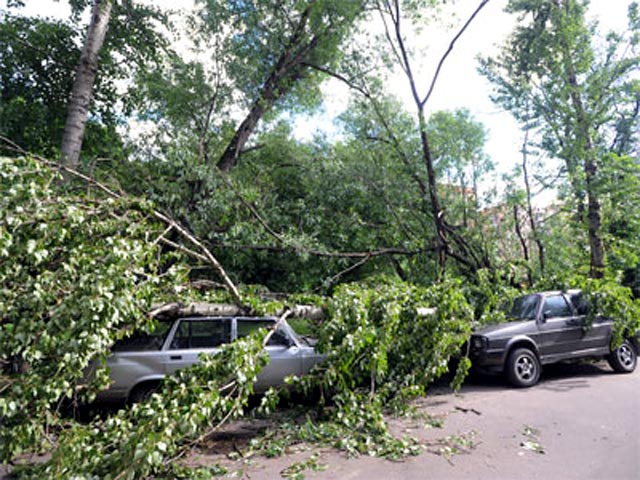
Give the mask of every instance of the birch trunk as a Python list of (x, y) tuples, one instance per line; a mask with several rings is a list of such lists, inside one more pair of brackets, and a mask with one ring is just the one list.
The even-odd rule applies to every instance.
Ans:
[(98, 54), (104, 42), (112, 9), (112, 0), (94, 0), (92, 8), (91, 17), (85, 41), (77, 68), (73, 87), (67, 108), (67, 115), (61, 148), (62, 163), (69, 168), (76, 169), (79, 163), (79, 157), (90, 105), (93, 94), (93, 87), (98, 67)]
[[(246, 316), (253, 316), (254, 313), (245, 308), (232, 304), (221, 304), (196, 302), (191, 304), (171, 303), (152, 306), (152, 310), (148, 315), (153, 318), (169, 319), (195, 316), (218, 316), (223, 317)], [(325, 319), (325, 315), (323, 309), (319, 307), (308, 305), (296, 305), (279, 312), (274, 316), (281, 316), (285, 311), (290, 313), (287, 315), (294, 318), (304, 318), (316, 321), (321, 321)]]
[(287, 47), (282, 53), (247, 115), (236, 131), (218, 162), (217, 167), (224, 172), (228, 172), (236, 165), (244, 147), (255, 130), (259, 122), (267, 110), (290, 89), (293, 84), (302, 78), (304, 68), (303, 63), (318, 46), (319, 37), (315, 36), (310, 39), (305, 39), (305, 32), (314, 3), (310, 2), (309, 6), (303, 12), (296, 28), (288, 43)]

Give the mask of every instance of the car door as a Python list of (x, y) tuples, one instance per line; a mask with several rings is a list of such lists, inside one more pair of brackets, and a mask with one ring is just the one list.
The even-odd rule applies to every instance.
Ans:
[(563, 294), (554, 294), (544, 297), (542, 307), (538, 324), (542, 339), (539, 349), (543, 361), (552, 361), (569, 356), (576, 350), (580, 348), (583, 332), (583, 323), (580, 316), (577, 315)]
[[(271, 336), (265, 347), (266, 352), (269, 357), (269, 363), (264, 366), (257, 379), (255, 386), (255, 391), (263, 391), (272, 386), (282, 385), (284, 378), (290, 375), (302, 375), (303, 362), (301, 349), (296, 343), (288, 334), (285, 328), (279, 328)], [(261, 319), (239, 318), (236, 320), (237, 338), (241, 338), (261, 328), (272, 329), (277, 322), (273, 319)]]
[(166, 355), (162, 349), (173, 329), (173, 323), (160, 321), (153, 332), (135, 332), (130, 336), (120, 340), (112, 347), (112, 353), (106, 361), (110, 371), (111, 384), (109, 389), (99, 392), (97, 399), (102, 400), (126, 400), (131, 388), (144, 381), (157, 380), (165, 376), (164, 359)]
[(569, 296), (570, 301), (582, 321), (583, 329), (583, 336), (580, 349), (584, 354), (597, 354), (608, 353), (611, 339), (612, 324), (612, 320), (598, 316), (592, 319), (590, 326), (588, 323), (588, 308), (589, 306), (585, 297), (580, 291), (576, 292), (571, 292)]
[(169, 340), (164, 355), (164, 366), (166, 374), (172, 374), (178, 370), (198, 362), (200, 353), (208, 353), (213, 354), (217, 352), (220, 346), (231, 341), (231, 318), (211, 317), (213, 318), (192, 318), (180, 319)]

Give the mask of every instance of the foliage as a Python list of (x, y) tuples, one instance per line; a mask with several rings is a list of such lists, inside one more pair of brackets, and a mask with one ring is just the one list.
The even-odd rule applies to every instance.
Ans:
[[(446, 372), (449, 358), (457, 353), (470, 332), (472, 313), (458, 281), (449, 281), (426, 288), (394, 281), (372, 285), (352, 284), (341, 285), (334, 294), (330, 307), (331, 319), (319, 333), (318, 349), (327, 353), (328, 359), (318, 380), (323, 392), (331, 393), (335, 402), (347, 408), (357, 391), (375, 398), (384, 403), (396, 397), (406, 398), (421, 392), (429, 384)], [(436, 309), (434, 314), (416, 315), (417, 307), (430, 307)]]
[[(147, 315), (152, 301), (156, 303), (178, 278), (176, 268), (164, 273), (155, 238), (163, 230), (149, 219), (149, 206), (143, 202), (105, 199), (100, 197), (65, 194), (56, 190), (57, 173), (29, 159), (4, 159), (0, 163), (0, 366), (0, 414), (3, 426), (0, 436), (1, 458), (6, 461), (24, 450), (31, 450), (51, 441), (51, 428), (55, 429), (60, 402), (65, 398), (75, 398), (85, 370), (93, 359), (105, 357), (111, 344), (131, 329), (149, 326)], [(104, 386), (106, 379), (103, 372), (97, 375), (94, 387)]]
[[(197, 2), (206, 7), (200, 10), (201, 36), (219, 35), (227, 25), (234, 25), (237, 29), (220, 40), (227, 55), (227, 70), (235, 86), (244, 93), (248, 102), (259, 101), (264, 84), (271, 78), (281, 76), (278, 87), (282, 94), (293, 90), (293, 96), (288, 99), (289, 106), (300, 104), (307, 105), (316, 103), (318, 77), (311, 74), (309, 66), (329, 67), (339, 59), (340, 55), (338, 47), (351, 32), (355, 19), (361, 14), (365, 2), (360, 0), (345, 2), (339, 0), (305, 1), (290, 0), (282, 1), (268, 0), (259, 2), (203, 0)], [(296, 88), (296, 84), (305, 77), (311, 80)]]
[[(0, 62), (3, 66), (0, 76), (0, 133), (27, 150), (45, 155), (51, 155), (61, 142), (64, 120), (66, 99), (71, 89), (73, 79), (71, 73), (79, 55), (76, 43), (78, 32), (66, 23), (14, 16), (0, 11)], [(46, 44), (46, 55), (39, 49)]]
[(563, 190), (575, 215), (573, 221), (583, 229), (590, 247), (592, 277), (604, 276), (606, 251), (619, 245), (605, 219), (629, 215), (636, 224), (632, 210), (617, 210), (617, 204), (608, 201), (622, 182), (624, 190), (631, 190), (637, 181), (637, 173), (625, 177), (629, 164), (625, 157), (636, 158), (630, 162), (637, 166), (637, 136), (629, 133), (638, 131), (638, 83), (635, 73), (640, 64), (637, 3), (631, 3), (629, 9), (629, 28), (624, 34), (610, 33), (605, 38), (597, 32), (596, 26), (586, 23), (585, 14), (588, 2), (581, 0), (568, 0), (552, 3), (542, 0), (511, 0), (506, 10), (518, 16), (520, 22), (497, 57), (482, 61), (482, 71), (495, 85), (494, 100), (510, 111), (523, 127), (537, 133), (536, 144), (550, 155), (562, 159), (565, 166), (557, 173), (566, 180)]
[[(449, 183), (460, 184), (461, 188), (468, 188), (473, 186), (482, 173), (474, 166), (481, 162), (487, 164), (487, 160), (483, 153), (483, 149), (487, 134), (483, 125), (475, 120), (467, 109), (459, 109), (452, 112), (444, 111), (436, 112), (430, 116), (427, 126), (428, 133), (434, 136), (430, 144), (435, 162), (435, 166), (439, 173), (447, 178)], [(482, 170), (487, 171), (486, 166)]]
[(49, 462), (28, 472), (27, 477), (59, 479), (75, 478), (128, 479), (150, 478), (177, 478), (192, 477), (202, 472), (187, 470), (176, 461), (190, 446), (228, 420), (243, 414), (257, 374), (266, 362), (262, 341), (265, 332), (258, 332), (223, 347), (216, 355), (202, 355), (199, 363), (182, 370), (175, 376), (165, 380), (161, 391), (152, 395), (149, 401), (132, 406), (104, 420), (95, 420), (89, 425), (77, 425), (61, 434), (58, 447)]
[[(154, 328), (146, 314), (151, 304), (175, 296), (186, 261), (157, 246), (164, 228), (150, 219), (152, 204), (176, 218), (208, 246), (242, 288), (245, 305), (273, 314), (289, 302), (322, 304), (328, 319), (320, 324), (302, 323), (318, 340), (328, 360), (304, 379), (291, 379), (290, 387), (309, 394), (320, 391), (320, 402), (299, 422), (285, 423), (251, 448), (275, 456), (297, 441), (334, 446), (352, 455), (367, 454), (396, 458), (419, 453), (422, 446), (391, 434), (384, 419), (444, 374), (470, 332), (472, 321), (489, 324), (504, 320), (502, 305), (521, 292), (524, 263), (513, 254), (515, 238), (489, 224), (525, 201), (522, 193), (513, 188), (508, 203), (481, 210), (476, 182), (484, 181), (492, 166), (483, 152), (486, 130), (465, 110), (435, 113), (427, 119), (418, 98), (419, 117), (413, 119), (387, 91), (379, 65), (391, 66), (406, 36), (386, 48), (367, 37), (371, 48), (361, 49), (356, 23), (371, 5), (391, 23), (411, 21), (411, 30), (441, 2), (433, 0), (388, 2), (199, 0), (194, 15), (185, 21), (196, 52), (170, 53), (160, 25), (169, 25), (166, 14), (135, 1), (116, 2), (98, 74), (84, 155), (95, 176), (134, 199), (105, 199), (88, 186), (85, 192), (60, 190), (57, 174), (28, 159), (0, 160), (0, 459), (10, 461), (24, 452), (51, 452), (49, 462), (17, 473), (50, 478), (176, 478), (211, 475), (211, 471), (193, 472), (179, 461), (189, 447), (228, 419), (247, 414), (247, 398), (264, 359), (259, 337), (244, 339), (167, 381), (149, 401), (82, 426), (59, 415), (67, 403), (86, 400), (107, 381), (100, 367), (91, 385), (85, 385), (84, 373), (93, 360), (99, 367), (113, 342), (137, 328)], [(582, 288), (592, 305), (591, 313), (615, 319), (614, 346), (640, 326), (640, 305), (618, 281), (621, 272), (638, 289), (640, 222), (638, 153), (637, 6), (631, 5), (629, 31), (596, 42), (595, 29), (584, 22), (582, 1), (511, 0), (509, 10), (523, 18), (499, 57), (485, 62), (483, 69), (496, 86), (496, 100), (511, 111), (532, 136), (526, 147), (564, 160), (558, 172), (547, 162), (534, 175), (539, 185), (560, 184), (563, 204), (548, 209), (537, 234), (547, 250), (546, 274), (531, 290)], [(70, 23), (0, 13), (0, 133), (24, 147), (46, 155), (56, 155), (81, 36), (79, 17), (92, 0), (69, 0), (74, 13)], [(339, 76), (361, 95), (340, 118), (341, 136), (299, 141), (291, 124), (297, 113), (319, 107), (325, 74)], [(588, 194), (599, 200), (602, 216), (600, 233), (607, 251), (608, 278), (587, 281), (589, 232), (585, 212)], [(233, 170), (222, 174), (216, 164), (242, 129), (236, 120), (246, 107), (256, 115)], [(465, 254), (476, 268), (448, 264), (445, 280), (438, 284), (438, 233), (446, 233), (447, 254)], [(223, 291), (194, 292), (181, 290), (179, 300), (230, 301)], [(314, 457), (285, 471), (293, 477), (320, 466)], [(263, 397), (260, 412), (271, 414), (281, 392), (273, 390)], [(267, 290), (303, 292), (297, 297), (267, 303)], [(208, 270), (192, 268), (189, 280), (212, 279)], [(597, 171), (589, 180), (582, 162), (589, 157)], [(463, 358), (454, 383), (458, 384), (470, 364)], [(417, 307), (436, 307), (430, 315), (416, 315)], [(582, 121), (576, 110), (576, 93), (584, 104)], [(121, 126), (130, 127), (126, 149)], [(442, 208), (433, 210), (436, 187)], [(395, 17), (393, 5), (401, 6), (402, 18)], [(137, 120), (150, 129), (138, 133)], [(448, 222), (436, 223), (445, 209)]]
[[(306, 377), (292, 379), (292, 385), (309, 395), (320, 391), (320, 410), (300, 421), (283, 423), (278, 428), (268, 431), (265, 436), (252, 442), (251, 449), (269, 456), (281, 455), (289, 446), (302, 442), (337, 448), (352, 456), (365, 454), (394, 459), (420, 454), (422, 447), (411, 438), (397, 438), (389, 432), (384, 413), (403, 408), (407, 400), (423, 393), (425, 388), (447, 371), (450, 357), (459, 355), (461, 346), (470, 333), (472, 311), (463, 294), (460, 283), (452, 281), (426, 288), (389, 280), (378, 279), (367, 284), (344, 284), (336, 290), (329, 306), (330, 320), (322, 324), (318, 331), (319, 341), (316, 347), (327, 354), (328, 359)], [(417, 307), (437, 306), (434, 313), (421, 316), (416, 314)], [(466, 374), (467, 363), (461, 362), (461, 373)]]
[[(151, 208), (140, 201), (106, 200), (98, 195), (80, 196), (57, 191), (54, 172), (29, 159), (4, 159), (2, 165), (2, 285), (2, 395), (0, 402), (2, 421), (2, 459), (9, 460), (23, 452), (54, 448), (51, 460), (35, 470), (25, 470), (22, 474), (64, 478), (75, 475), (107, 478), (118, 470), (126, 479), (169, 473), (170, 460), (217, 423), (242, 414), (255, 377), (264, 361), (260, 338), (234, 343), (213, 359), (203, 358), (200, 364), (165, 382), (162, 392), (148, 402), (87, 425), (62, 424), (58, 411), (62, 401), (85, 391), (79, 385), (90, 362), (104, 357), (113, 341), (135, 328), (150, 328), (145, 313), (176, 279), (175, 272), (161, 274), (166, 257), (159, 254), (155, 240), (162, 229), (147, 218)], [(306, 438), (333, 442), (348, 451), (393, 456), (414, 452), (409, 442), (391, 437), (381, 414), (389, 401), (410, 398), (446, 371), (448, 357), (456, 353), (469, 332), (470, 310), (455, 281), (426, 289), (395, 282), (373, 283), (369, 286), (345, 285), (338, 291), (330, 306), (332, 320), (319, 327), (320, 347), (327, 351), (328, 361), (316, 376), (297, 381), (306, 390), (318, 386), (333, 397), (326, 411), (330, 422), (305, 426)], [(438, 305), (435, 315), (415, 318), (416, 306)], [(107, 377), (98, 373), (88, 393), (101, 387)], [(266, 396), (262, 410), (267, 410), (274, 396)], [(276, 308), (269, 304), (258, 304), (262, 311)], [(235, 378), (230, 387), (222, 388), (230, 377)]]
[[(363, 454), (396, 460), (420, 454), (423, 448), (412, 438), (396, 438), (388, 431), (385, 421), (379, 410), (379, 405), (370, 405), (371, 402), (354, 399), (353, 409), (344, 413), (340, 420), (309, 415), (301, 421), (286, 421), (267, 431), (261, 436), (251, 440), (248, 452), (244, 452), (245, 458), (258, 454), (268, 457), (282, 456), (292, 446), (302, 444), (336, 448), (344, 452), (350, 457), (356, 457)], [(358, 419), (359, 423), (351, 423), (352, 419)]]
[[(288, 125), (281, 123), (269, 132), (256, 136), (261, 148), (243, 155), (243, 160), (226, 178), (213, 166), (202, 164), (197, 156), (174, 147), (167, 153), (168, 159), (125, 164), (120, 182), (128, 191), (146, 196), (184, 222), (215, 251), (218, 257), (239, 282), (264, 285), (274, 291), (303, 291), (330, 292), (335, 282), (366, 277), (373, 274), (399, 272), (400, 277), (417, 283), (428, 282), (433, 278), (427, 264), (431, 231), (422, 211), (424, 201), (417, 186), (396, 154), (382, 142), (371, 144), (362, 137), (352, 138), (333, 146), (321, 139), (307, 143), (295, 139)], [(367, 257), (367, 252), (393, 249), (398, 254)], [(360, 117), (353, 123), (368, 121)]]
[(506, 308), (510, 306), (511, 300), (523, 292), (513, 285), (514, 281), (514, 271), (515, 267), (512, 265), (508, 265), (500, 269), (493, 270), (483, 269), (478, 271), (475, 281), (466, 286), (467, 296), (474, 307), (474, 320), (480, 324), (493, 324), (505, 321)]
[(633, 336), (636, 332), (640, 331), (640, 301), (633, 298), (632, 293), (629, 289), (620, 285), (617, 281), (605, 280), (596, 280), (588, 279), (582, 283), (581, 287), (586, 294), (590, 307), (590, 314), (593, 318), (597, 315), (605, 316), (614, 320), (614, 326), (611, 347), (616, 348), (621, 344), (624, 339)]
[[(254, 380), (266, 360), (262, 346), (264, 333), (240, 340), (163, 382), (162, 389), (147, 401), (84, 425), (61, 419), (57, 410), (62, 398), (76, 396), (76, 385), (91, 360), (105, 356), (111, 343), (134, 328), (150, 326), (144, 311), (176, 280), (175, 272), (160, 274), (167, 259), (157, 251), (155, 240), (161, 229), (146, 218), (150, 207), (143, 202), (105, 200), (96, 195), (81, 196), (56, 191), (54, 173), (27, 159), (3, 160), (2, 270), (2, 388), (1, 407), (3, 460), (12, 459), (24, 451), (51, 450), (51, 458), (41, 465), (18, 468), (16, 473), (27, 478), (167, 478), (206, 477), (211, 470), (191, 470), (179, 461), (190, 447), (230, 419), (245, 415)], [(277, 456), (290, 445), (303, 442), (336, 447), (350, 455), (369, 454), (393, 459), (420, 453), (425, 447), (410, 438), (399, 438), (390, 433), (384, 414), (402, 410), (407, 400), (424, 393), (426, 388), (447, 371), (451, 357), (458, 356), (475, 318), (483, 322), (496, 321), (498, 305), (518, 292), (511, 286), (511, 270), (502, 272), (480, 271), (474, 285), (451, 279), (426, 288), (381, 276), (363, 282), (339, 285), (331, 299), (304, 297), (325, 304), (329, 319), (314, 328), (320, 340), (316, 346), (328, 356), (308, 377), (291, 379), (291, 387), (306, 393), (320, 392), (320, 401), (303, 422), (286, 423), (252, 443), (252, 451)], [(569, 278), (549, 281), (535, 288), (581, 287), (588, 297), (594, 314), (611, 316), (616, 323), (614, 343), (640, 326), (640, 302), (615, 282)], [(282, 302), (265, 302), (252, 295), (248, 301), (261, 313), (282, 309)], [(265, 415), (273, 412), (279, 393), (273, 389), (264, 396), (259, 410)], [(320, 468), (314, 459), (291, 467), (290, 473), (297, 476), (304, 468)], [(453, 383), (458, 384), (470, 365), (465, 358)], [(105, 376), (99, 374), (89, 392), (104, 385)], [(260, 288), (246, 288), (244, 292), (260, 295)], [(435, 308), (417, 315), (419, 308)]]
[(601, 192), (605, 201), (603, 206), (607, 214), (604, 218), (605, 241), (609, 249), (609, 267), (612, 272), (631, 269), (640, 264), (640, 198), (640, 162), (637, 156), (620, 156), (614, 153), (610, 153), (604, 158), (601, 170), (602, 178)]

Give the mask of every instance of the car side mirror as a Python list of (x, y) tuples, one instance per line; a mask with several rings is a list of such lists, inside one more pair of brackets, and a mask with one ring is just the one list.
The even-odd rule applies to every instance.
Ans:
[(548, 319), (553, 317), (552, 311), (550, 310), (546, 310), (548, 311), (544, 311), (542, 315), (542, 320), (545, 321)]

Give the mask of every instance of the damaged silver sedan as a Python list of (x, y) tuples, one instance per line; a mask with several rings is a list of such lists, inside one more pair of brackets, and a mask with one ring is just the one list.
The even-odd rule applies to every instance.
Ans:
[(134, 403), (144, 400), (157, 388), (164, 377), (199, 361), (200, 354), (215, 354), (222, 345), (247, 335), (260, 328), (275, 329), (269, 338), (265, 348), (270, 361), (261, 371), (254, 386), (255, 392), (262, 392), (273, 386), (283, 385), (285, 377), (293, 375), (299, 376), (308, 373), (314, 365), (324, 360), (324, 356), (315, 351), (311, 341), (298, 335), (286, 321), (270, 317), (193, 317), (160, 322), (153, 333), (137, 333), (116, 343), (107, 361), (110, 372), (111, 383), (109, 388), (98, 393), (96, 400), (103, 402), (125, 401)]

